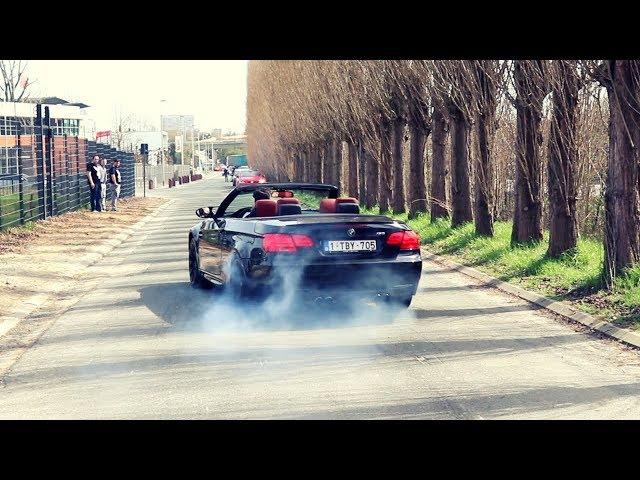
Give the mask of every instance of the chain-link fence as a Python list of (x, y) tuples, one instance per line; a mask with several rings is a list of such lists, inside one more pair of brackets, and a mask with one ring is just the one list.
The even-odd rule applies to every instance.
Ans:
[[(0, 230), (86, 207), (89, 203), (90, 194), (86, 173), (87, 162), (97, 154), (106, 159), (108, 165), (117, 158), (122, 162), (120, 167), (122, 182), (120, 196), (124, 198), (135, 195), (134, 154), (119, 151), (106, 145), (67, 134), (58, 135), (50, 117), (48, 106), (34, 105), (34, 118), (0, 117)], [(108, 183), (107, 195), (109, 199), (112, 187)]]

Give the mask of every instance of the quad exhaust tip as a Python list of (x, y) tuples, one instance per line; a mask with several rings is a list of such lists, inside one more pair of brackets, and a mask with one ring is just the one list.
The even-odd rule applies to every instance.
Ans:
[(329, 296), (323, 297), (319, 296), (315, 298), (314, 303), (317, 305), (333, 304), (335, 303), (335, 299), (333, 297)]

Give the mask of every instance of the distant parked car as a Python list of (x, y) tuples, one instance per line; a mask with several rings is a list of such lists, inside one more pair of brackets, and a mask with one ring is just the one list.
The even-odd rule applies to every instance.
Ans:
[(230, 172), (232, 176), (232, 183), (235, 187), (236, 181), (236, 180), (240, 172), (247, 170), (252, 170), (247, 166), (242, 166), (238, 167), (234, 166), (231, 166), (231, 172)]
[(267, 179), (261, 172), (249, 170), (241, 170), (235, 178), (234, 186), (238, 186), (250, 184), (261, 183), (266, 183)]

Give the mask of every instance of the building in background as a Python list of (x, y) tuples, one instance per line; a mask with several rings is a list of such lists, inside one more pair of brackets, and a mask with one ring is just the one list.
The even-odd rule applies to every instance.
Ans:
[(45, 97), (43, 98), (34, 98), (24, 102), (0, 102), (0, 175), (12, 175), (17, 174), (18, 164), (17, 157), (18, 153), (17, 142), (18, 126), (20, 130), (22, 146), (30, 145), (34, 142), (29, 136), (34, 134), (34, 129), (36, 117), (36, 104), (41, 104), (43, 118), (45, 113), (45, 107), (49, 107), (50, 121), (54, 135), (75, 137), (94, 140), (96, 131), (95, 123), (90, 114), (90, 107), (82, 103), (72, 103), (57, 97)]
[(52, 128), (55, 135), (62, 135), (77, 136), (94, 140), (95, 130), (95, 122), (90, 115), (90, 107), (82, 103), (71, 103), (57, 97), (32, 98), (24, 102), (0, 102), (0, 135), (14, 135), (15, 126), (18, 121), (23, 128), (22, 133), (33, 133), (33, 126), (36, 115), (36, 104), (41, 104), (43, 116), (45, 107), (49, 107)]
[(187, 132), (192, 132), (195, 128), (193, 115), (161, 115), (161, 130), (167, 132), (170, 142), (174, 141), (176, 135), (180, 135)]
[(128, 152), (139, 153), (140, 145), (144, 143), (148, 144), (149, 154), (148, 158), (150, 165), (154, 165), (160, 161), (164, 152), (167, 152), (169, 143), (167, 132), (153, 131), (129, 131), (115, 134), (121, 136), (120, 143), (122, 151)]

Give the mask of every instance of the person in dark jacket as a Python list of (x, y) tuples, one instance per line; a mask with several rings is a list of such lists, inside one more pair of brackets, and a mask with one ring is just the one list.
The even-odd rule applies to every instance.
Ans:
[(91, 211), (101, 211), (101, 187), (99, 165), (100, 156), (95, 154), (91, 162), (87, 163), (86, 174), (90, 190), (90, 199)]

